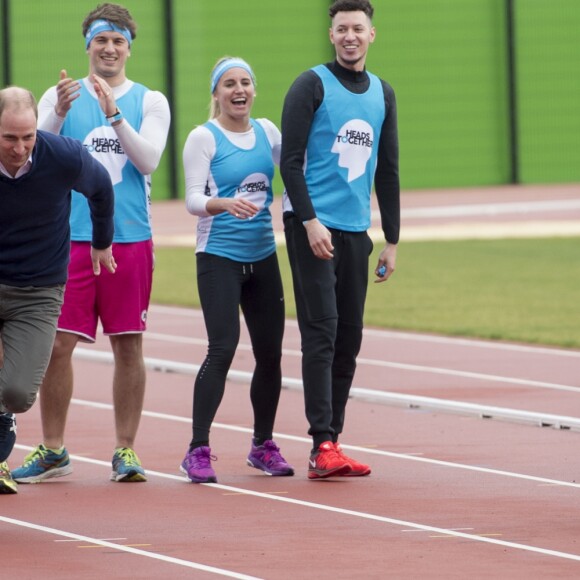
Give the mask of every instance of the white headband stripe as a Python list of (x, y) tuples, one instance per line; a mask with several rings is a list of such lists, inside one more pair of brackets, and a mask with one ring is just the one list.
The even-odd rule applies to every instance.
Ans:
[(256, 85), (255, 76), (249, 64), (241, 59), (228, 59), (218, 65), (214, 70), (211, 76), (211, 93), (213, 93), (220, 79), (225, 72), (233, 68), (241, 68), (247, 72), (250, 76), (254, 85)]

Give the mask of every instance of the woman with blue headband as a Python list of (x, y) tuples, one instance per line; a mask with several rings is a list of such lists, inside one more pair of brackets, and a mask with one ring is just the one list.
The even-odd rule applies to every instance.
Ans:
[(250, 118), (256, 87), (255, 77), (250, 65), (240, 58), (225, 57), (219, 60), (212, 72), (210, 81), (211, 99), (209, 121), (191, 131), (184, 146), (183, 157), (186, 187), (186, 208), (192, 214), (198, 216), (196, 257), (198, 289), (208, 336), (207, 355), (196, 378), (193, 399), (193, 437), (181, 466), (190, 481), (197, 483), (218, 482), (211, 462), (216, 459), (209, 446), (210, 429), (224, 393), (226, 380), (240, 337), (240, 306), (249, 331), (255, 362), (250, 394), (254, 415), (254, 432), (247, 464), (272, 476), (290, 476), (295, 472), (282, 456), (273, 438), (273, 430), (281, 389), (281, 359), (285, 312), (283, 292), (270, 211), (274, 165), (279, 163), (281, 134), (270, 120)]

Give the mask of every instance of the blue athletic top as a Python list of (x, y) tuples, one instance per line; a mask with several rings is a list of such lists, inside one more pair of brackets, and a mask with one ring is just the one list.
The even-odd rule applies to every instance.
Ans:
[(271, 182), (274, 174), (274, 163), (272, 157), (272, 148), (265, 131), (259, 123), (252, 119), (250, 121), (256, 137), (254, 148), (248, 150), (240, 148), (232, 143), (214, 122), (208, 122), (203, 125), (214, 135), (216, 143), (216, 152), (210, 164), (210, 174), (205, 194), (212, 197), (244, 197), (262, 209), (252, 218), (241, 220), (226, 212), (213, 216), (199, 217), (197, 228), (197, 243), (196, 252), (205, 252), (225, 257), (235, 261), (248, 263), (264, 259), (276, 251), (270, 208), (273, 197)]
[[(106, 167), (111, 177), (115, 191), (115, 233), (114, 242), (128, 243), (149, 240), (152, 236), (150, 217), (150, 184), (146, 176), (142, 175), (128, 158), (121, 145), (114, 129), (106, 119), (97, 99), (84, 88), (68, 113), (60, 133), (81, 140), (88, 152)], [(117, 100), (117, 104), (127, 122), (138, 132), (142, 122), (143, 98), (148, 89), (142, 85), (134, 83), (130, 90)], [(91, 221), (86, 200), (74, 191), (71, 216), (71, 240), (76, 241), (87, 241), (91, 239)]]
[(305, 177), (309, 193), (318, 218), (325, 226), (342, 230), (356, 232), (365, 231), (371, 226), (370, 198), (377, 162), (378, 140), (385, 117), (385, 105), (382, 85), (379, 78), (369, 73), (370, 83), (369, 89), (363, 95), (349, 92), (323, 64), (312, 69), (320, 78), (324, 87), (324, 100), (314, 114), (306, 151)]

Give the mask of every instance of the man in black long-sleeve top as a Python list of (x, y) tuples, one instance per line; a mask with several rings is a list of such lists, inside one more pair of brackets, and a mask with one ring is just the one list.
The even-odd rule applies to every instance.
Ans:
[(380, 254), (375, 272), (378, 282), (385, 282), (394, 272), (400, 222), (400, 192), (398, 168), (398, 137), (395, 94), (391, 86), (365, 70), (366, 52), (376, 36), (372, 24), (373, 8), (368, 0), (336, 0), (328, 12), (331, 18), (330, 39), (336, 50), (336, 60), (303, 73), (294, 82), (285, 99), (282, 117), (282, 148), (280, 168), (285, 187), (284, 222), (288, 253), (291, 265), (303, 354), (302, 367), (306, 413), (313, 444), (308, 471), (310, 480), (335, 476), (363, 476), (371, 474), (370, 467), (346, 456), (337, 440), (343, 429), (345, 410), (362, 340), (363, 318), (368, 280), (368, 257), (372, 250), (372, 242), (367, 233), (370, 223), (370, 197), (374, 181), (386, 243)]
[(13, 448), (16, 436), (15, 413), (25, 413), (34, 403), (51, 354), (66, 281), (70, 244), (69, 220), (72, 188), (81, 192), (87, 197), (91, 211), (93, 230), (91, 253), (94, 273), (99, 276), (101, 264), (113, 274), (117, 265), (112, 254), (114, 195), (111, 180), (106, 169), (88, 153), (79, 141), (37, 130), (37, 104), (31, 92), (18, 86), (0, 90), (0, 332), (3, 354), (0, 364), (0, 493), (17, 493), (17, 485), (12, 478), (6, 462)]

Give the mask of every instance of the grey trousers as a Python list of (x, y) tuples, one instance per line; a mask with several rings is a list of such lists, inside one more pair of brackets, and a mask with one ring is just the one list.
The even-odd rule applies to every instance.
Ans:
[(2, 345), (0, 355), (0, 412), (23, 413), (30, 409), (35, 401), (49, 363), (56, 333), (57, 324), (64, 296), (64, 285), (45, 287), (18, 287), (0, 284), (0, 336)]

